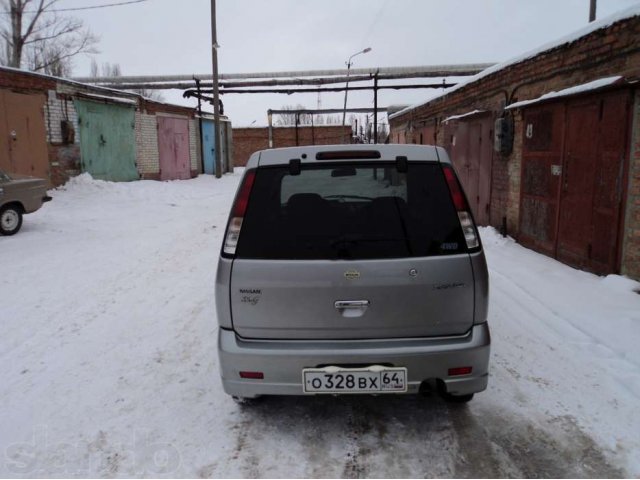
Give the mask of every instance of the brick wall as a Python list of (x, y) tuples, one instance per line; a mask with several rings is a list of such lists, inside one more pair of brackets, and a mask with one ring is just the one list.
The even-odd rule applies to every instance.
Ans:
[[(233, 128), (233, 166), (245, 166), (252, 152), (269, 148), (269, 134), (267, 126), (257, 128)], [(350, 126), (317, 126), (313, 128), (306, 126), (297, 128), (298, 141), (297, 145), (326, 145), (347, 143), (351, 136), (352, 130)], [(273, 127), (273, 147), (276, 148), (296, 146), (296, 127)]]
[(197, 176), (201, 172), (200, 149), (198, 148), (199, 140), (199, 131), (198, 122), (194, 119), (189, 120), (189, 141), (190, 153), (191, 173), (192, 177)]
[[(617, 75), (631, 79), (640, 77), (640, 17), (631, 17), (592, 32), (571, 42), (557, 46), (483, 77), (450, 93), (432, 100), (421, 106), (390, 119), (391, 139), (403, 143), (419, 143), (415, 136), (427, 125), (435, 123), (437, 143), (444, 144), (443, 119), (477, 109), (491, 111), (496, 118), (503, 115), (504, 106), (520, 100), (533, 99), (545, 93), (585, 83), (600, 78)], [(491, 205), (491, 225), (500, 228), (505, 218), (508, 234), (518, 237), (522, 144), (522, 120), (520, 111), (510, 112), (514, 121), (514, 141), (512, 154), (505, 158), (494, 152), (492, 166)], [(630, 187), (624, 238), (623, 272), (634, 272), (635, 278), (640, 278), (640, 254), (634, 254), (640, 251), (640, 220), (638, 216), (640, 197), (631, 198), (635, 189)], [(638, 178), (633, 176), (638, 170), (638, 157), (630, 158), (636, 169), (630, 168), (630, 182), (637, 186)], [(639, 136), (637, 125), (634, 129), (636, 142)]]
[(631, 143), (630, 148), (628, 193), (625, 212), (625, 229), (623, 235), (622, 268), (622, 273), (634, 278), (640, 278), (640, 91), (636, 90), (633, 111)]
[(72, 177), (81, 174), (80, 151), (80, 147), (78, 143), (69, 145), (57, 144), (48, 144), (48, 150), (50, 166), (50, 178), (51, 182), (54, 186), (58, 186), (67, 182)]
[(159, 179), (159, 160), (157, 123), (156, 116), (136, 111), (135, 116), (136, 149), (137, 167), (142, 179)]
[[(196, 176), (200, 170), (198, 125), (193, 108), (153, 101), (130, 94), (72, 82), (30, 72), (0, 68), (0, 88), (7, 88), (20, 93), (38, 93), (44, 96), (43, 116), (46, 130), (51, 181), (55, 185), (59, 185), (81, 172), (80, 138), (77, 115), (73, 101), (74, 96), (80, 94), (93, 94), (108, 97), (119, 97), (137, 101), (135, 117), (136, 164), (141, 177), (147, 179), (159, 179), (159, 159), (156, 115), (174, 115), (189, 119), (189, 144), (191, 175)], [(61, 123), (64, 119), (70, 121), (74, 127), (75, 135), (73, 143), (67, 144), (63, 143)]]
[(78, 126), (78, 116), (72, 99), (62, 95), (58, 95), (55, 90), (49, 90), (47, 94), (47, 101), (44, 108), (45, 118), (45, 122), (47, 130), (47, 142), (55, 144), (59, 144), (63, 143), (61, 122), (66, 120), (71, 122), (73, 126), (75, 134), (74, 143), (79, 143)]
[(37, 93), (56, 88), (56, 82), (54, 78), (44, 76), (29, 72), (16, 71), (3, 69), (0, 72), (0, 88), (8, 88), (13, 89), (22, 93)]

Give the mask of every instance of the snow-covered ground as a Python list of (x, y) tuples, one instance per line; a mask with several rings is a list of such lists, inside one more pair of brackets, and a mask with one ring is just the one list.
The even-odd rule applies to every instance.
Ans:
[(492, 361), (489, 388), (467, 406), (451, 407), (436, 397), (332, 397), (270, 398), (249, 408), (239, 407), (222, 392), (217, 372), (216, 329), (213, 288), (216, 263), (228, 210), (240, 176), (236, 173), (217, 180), (206, 175), (190, 181), (114, 183), (95, 181), (84, 175), (51, 193), (55, 200), (25, 219), (23, 230), (15, 237), (0, 237), (0, 476), (117, 476), (346, 477), (500, 476), (607, 477), (640, 475), (640, 309), (640, 284), (618, 276), (600, 277), (578, 271), (526, 249), (488, 229), (481, 229), (491, 274)]

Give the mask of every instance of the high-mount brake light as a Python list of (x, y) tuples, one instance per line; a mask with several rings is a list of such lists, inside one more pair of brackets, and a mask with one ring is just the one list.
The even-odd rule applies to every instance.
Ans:
[(470, 210), (460, 185), (453, 169), (450, 165), (443, 165), (443, 170), (450, 193), (459, 218), (461, 228), (462, 228), (466, 243), (469, 249), (476, 248), (479, 246), (479, 241), (474, 223), (471, 214)]
[(225, 254), (231, 255), (235, 255), (237, 245), (239, 238), (243, 220), (248, 205), (250, 193), (254, 183), (255, 177), (255, 170), (248, 170), (245, 174), (242, 184), (235, 199), (225, 238), (224, 246), (223, 250)]

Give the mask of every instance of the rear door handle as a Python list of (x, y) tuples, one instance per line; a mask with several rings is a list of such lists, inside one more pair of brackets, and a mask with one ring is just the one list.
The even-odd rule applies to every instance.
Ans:
[(369, 306), (370, 302), (367, 300), (342, 300), (340, 301), (335, 301), (334, 305), (336, 309), (359, 308), (365, 308)]
[(356, 317), (361, 317), (365, 312), (370, 304), (369, 300), (341, 300), (334, 303), (335, 308), (338, 310), (343, 317), (353, 318)]

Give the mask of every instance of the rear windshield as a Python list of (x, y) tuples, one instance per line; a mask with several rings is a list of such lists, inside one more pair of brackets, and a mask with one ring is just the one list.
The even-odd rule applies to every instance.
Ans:
[(299, 175), (292, 175), (288, 166), (258, 168), (243, 223), (236, 254), (239, 258), (270, 259), (375, 259), (445, 255), (466, 252), (466, 245), (441, 167), (436, 163), (409, 163), (408, 173), (399, 173), (395, 164), (342, 164), (336, 165), (303, 165)]

